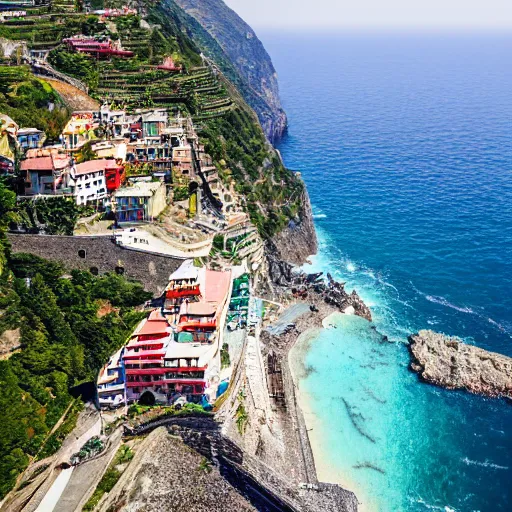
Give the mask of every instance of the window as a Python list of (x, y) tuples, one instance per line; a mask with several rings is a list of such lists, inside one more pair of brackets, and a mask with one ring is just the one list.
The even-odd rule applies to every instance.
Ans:
[(121, 275), (123, 275), (125, 271), (124, 267), (118, 266), (116, 266), (115, 269), (116, 274)]
[(78, 252), (78, 256), (83, 259), (87, 258), (86, 257), (86, 251), (82, 249), (81, 248)]
[(96, 267), (91, 267), (90, 270), (91, 274), (96, 275), (94, 276), (98, 276), (99, 272), (98, 268)]

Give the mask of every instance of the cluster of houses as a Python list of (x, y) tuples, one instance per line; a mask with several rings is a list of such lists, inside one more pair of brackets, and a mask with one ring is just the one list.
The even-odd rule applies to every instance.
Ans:
[[(99, 209), (115, 211), (119, 222), (151, 221), (166, 208), (169, 185), (175, 181), (187, 186), (195, 179), (199, 186), (203, 184), (197, 173), (201, 173), (211, 189), (216, 189), (219, 185), (217, 170), (199, 142), (190, 118), (171, 116), (166, 109), (140, 109), (133, 112), (104, 105), (97, 111), (75, 112), (62, 131), (59, 144), (45, 146), (45, 133), (33, 128), (20, 129), (14, 121), (6, 116), (0, 115), (0, 172), (6, 174), (18, 171), (23, 180), (23, 190), (19, 195), (32, 196), (72, 196), (78, 205), (93, 205)], [(193, 210), (197, 212), (200, 189), (193, 198)]]
[(138, 400), (148, 403), (174, 404), (178, 399), (209, 406), (217, 397), (221, 371), (220, 354), (222, 343), (222, 335), (228, 311), (232, 285), (231, 271), (217, 271), (195, 266), (193, 260), (187, 260), (170, 277), (164, 296), (164, 305), (150, 313), (149, 317), (140, 323), (125, 346), (114, 355), (100, 373), (98, 381), (98, 392), (100, 404), (104, 407), (118, 405)]

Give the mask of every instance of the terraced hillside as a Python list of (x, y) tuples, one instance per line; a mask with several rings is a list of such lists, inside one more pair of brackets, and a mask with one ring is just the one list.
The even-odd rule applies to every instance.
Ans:
[[(245, 206), (263, 238), (271, 237), (288, 226), (290, 219), (300, 222), (302, 211), (303, 183), (284, 167), (276, 152), (267, 141), (255, 114), (245, 103), (239, 90), (203, 55), (193, 38), (197, 30), (190, 27), (191, 20), (174, 1), (141, 0), (134, 5), (139, 14), (103, 19), (96, 14), (80, 12), (80, 2), (74, 3), (70, 0), (59, 0), (49, 7), (32, 9), (25, 19), (6, 23), (0, 26), (0, 37), (17, 41), (23, 40), (31, 54), (26, 60), (34, 64), (43, 61), (59, 72), (79, 80), (88, 87), (89, 95), (99, 101), (129, 109), (138, 108), (166, 107), (192, 117), (208, 151), (212, 156), (222, 179), (227, 182), (234, 180), (237, 191), (246, 199)], [(133, 52), (133, 56), (126, 58), (97, 59), (87, 54), (73, 52), (61, 39), (81, 34), (119, 41), (123, 49)], [(96, 0), (92, 8), (121, 7), (121, 2)], [(175, 70), (158, 69), (169, 56), (175, 64)]]

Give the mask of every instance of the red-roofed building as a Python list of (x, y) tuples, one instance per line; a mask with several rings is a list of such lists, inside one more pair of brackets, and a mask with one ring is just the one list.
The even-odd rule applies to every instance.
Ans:
[(63, 39), (62, 42), (66, 44), (69, 50), (73, 50), (79, 53), (86, 53), (94, 56), (97, 58), (105, 57), (109, 58), (113, 56), (120, 57), (131, 57), (135, 54), (131, 51), (123, 50), (121, 47), (119, 42), (115, 42), (109, 39), (103, 41), (99, 41), (94, 38), (81, 35)]
[(181, 65), (176, 65), (172, 57), (168, 56), (169, 57), (166, 57), (161, 65), (157, 66), (157, 70), (158, 69), (171, 72), (179, 72), (183, 69)]
[(105, 169), (105, 174), (107, 189), (109, 193), (113, 192), (119, 188), (123, 184), (126, 179), (125, 169), (123, 164), (118, 163), (114, 160), (108, 160)]
[(140, 324), (125, 349), (123, 357), (125, 366), (127, 394), (128, 399), (138, 399), (146, 392), (151, 392), (157, 401), (166, 402), (181, 394), (186, 396), (187, 400), (198, 402), (205, 393), (215, 394), (214, 378), (220, 371), (220, 331), (223, 327), (221, 321), (223, 313), (227, 312), (227, 303), (230, 293), (231, 273), (215, 271), (194, 267), (192, 261), (186, 261), (179, 269), (170, 276), (170, 285), (167, 290), (172, 292), (179, 291), (179, 287), (189, 290), (199, 286), (199, 294), (181, 296), (173, 293), (166, 300), (167, 316), (163, 316), (160, 310), (154, 310), (144, 322)]
[(69, 157), (55, 152), (46, 151), (44, 155), (28, 158), (22, 161), (20, 165), (20, 169), (24, 177), (26, 195), (49, 194), (51, 195), (56, 194), (72, 193), (70, 186), (70, 170), (71, 166)]
[(156, 396), (160, 396), (166, 392), (162, 388), (165, 370), (163, 363), (163, 358), (172, 335), (172, 330), (166, 318), (162, 316), (159, 310), (154, 310), (138, 327), (125, 349), (123, 356), (126, 378), (127, 395), (129, 399), (138, 399), (144, 391), (150, 391)]
[(71, 172), (72, 180), (71, 184), (76, 198), (77, 205), (85, 205), (91, 203), (99, 203), (104, 204), (107, 197), (106, 174), (106, 170), (107, 166), (112, 165), (113, 160), (101, 159), (97, 160), (91, 160), (75, 165)]

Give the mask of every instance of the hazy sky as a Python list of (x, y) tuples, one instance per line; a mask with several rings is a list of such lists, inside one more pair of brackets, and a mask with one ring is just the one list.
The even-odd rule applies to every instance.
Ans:
[(462, 28), (479, 28), (512, 29), (512, 0), (307, 0), (225, 0), (226, 3), (251, 25), (257, 28), (278, 27), (282, 28), (305, 27), (321, 27), (412, 28), (422, 27), (435, 28), (453, 27)]

